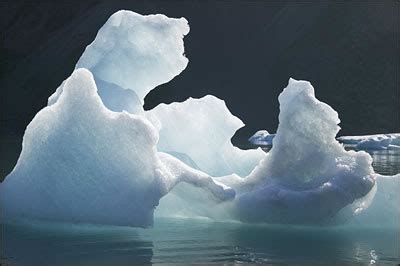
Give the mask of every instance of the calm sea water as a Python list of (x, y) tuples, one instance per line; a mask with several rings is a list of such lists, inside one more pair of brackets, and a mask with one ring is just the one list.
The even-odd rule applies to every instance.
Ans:
[[(141, 229), (121, 227), (55, 224), (51, 225), (39, 224), (1, 225), (0, 260), (2, 265), (118, 265), (199, 264), (235, 265), (240, 264), (289, 264), (310, 265), (314, 264), (331, 265), (400, 265), (400, 229), (332, 227), (307, 227), (256, 225), (196, 219), (156, 218), (154, 227), (150, 229)], [(400, 172), (400, 151), (371, 151), (374, 161), (374, 167), (377, 172), (393, 175)]]

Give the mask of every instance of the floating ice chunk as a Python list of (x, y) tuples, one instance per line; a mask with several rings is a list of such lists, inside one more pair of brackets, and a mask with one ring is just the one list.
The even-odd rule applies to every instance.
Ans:
[(91, 70), (96, 79), (100, 79), (109, 82), (113, 83), (123, 88), (134, 90), (142, 103), (146, 94), (158, 85), (168, 82), (186, 68), (188, 60), (184, 55), (184, 47), (183, 38), (189, 31), (189, 27), (186, 19), (182, 18), (178, 19), (170, 18), (160, 14), (154, 15), (143, 16), (134, 12), (122, 10), (113, 14), (99, 31), (95, 39), (86, 49), (76, 65), (77, 68), (83, 67)]
[(275, 136), (275, 134), (270, 134), (268, 131), (264, 130), (259, 130), (252, 136), (248, 139), (250, 143), (255, 144), (253, 145), (268, 146), (272, 146), (273, 139)]
[(237, 216), (242, 220), (262, 222), (293, 223), (322, 223), (332, 219), (339, 210), (358, 199), (366, 195), (374, 185), (374, 173), (371, 166), (372, 160), (370, 156), (364, 152), (345, 151), (342, 145), (336, 141), (335, 136), (339, 130), (339, 119), (337, 113), (328, 105), (317, 100), (314, 95), (314, 89), (309, 82), (290, 79), (289, 84), (279, 96), (280, 107), (279, 124), (272, 148), (265, 159), (241, 182), (226, 183), (236, 189), (237, 196), (234, 202)]
[(376, 136), (378, 137), (374, 137), (368, 138), (359, 142), (356, 146), (357, 149), (361, 149), (363, 150), (367, 149), (380, 150), (388, 149), (389, 146), (392, 139), (386, 136)]
[(236, 131), (244, 125), (240, 119), (232, 115), (227, 108), (224, 101), (219, 99), (214, 96), (209, 95), (199, 99), (190, 98), (182, 103), (161, 104), (146, 113), (146, 115), (160, 130), (160, 139), (158, 145), (158, 150), (168, 152), (177, 152), (189, 156), (201, 170), (213, 176), (221, 176), (235, 173), (241, 176), (248, 175), (265, 155), (261, 149), (253, 150), (242, 150), (234, 146), (230, 140)]
[(77, 69), (63, 84), (59, 92), (58, 100), (38, 113), (28, 126), (23, 139), (23, 148), (17, 164), (1, 185), (0, 200), (2, 219), (10, 220), (24, 218), (32, 218), (72, 222), (95, 223), (146, 227), (152, 224), (154, 208), (158, 205), (159, 199), (180, 182), (185, 182), (208, 189), (210, 193), (221, 200), (231, 199), (234, 195), (233, 190), (224, 185), (216, 183), (211, 177), (190, 167), (169, 155), (157, 153), (156, 146), (158, 135), (156, 129), (145, 118), (123, 112), (116, 113), (106, 109), (97, 93), (95, 82), (90, 72), (84, 69)]
[(374, 135), (354, 136), (344, 136), (338, 137), (339, 141), (344, 144), (353, 146), (357, 149), (364, 150), (384, 150), (389, 149), (400, 148), (400, 133), (392, 133), (390, 134), (378, 134)]

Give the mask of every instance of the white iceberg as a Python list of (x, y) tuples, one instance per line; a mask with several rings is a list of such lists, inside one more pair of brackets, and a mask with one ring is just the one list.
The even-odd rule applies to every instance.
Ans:
[[(231, 114), (223, 101), (213, 96), (206, 96), (200, 99), (189, 99), (181, 103), (162, 104), (149, 111), (143, 111), (143, 97), (157, 85), (167, 82), (183, 70), (188, 61), (184, 54), (183, 37), (190, 30), (185, 19), (171, 19), (161, 15), (142, 16), (133, 12), (119, 11), (113, 15), (100, 30), (93, 43), (87, 47), (71, 77), (64, 81), (48, 101), (48, 106), (39, 112), (27, 127), (23, 141), (23, 148), (17, 165), (0, 186), (1, 219), (43, 219), (60, 221), (109, 224), (145, 227), (152, 224), (154, 211), (162, 197), (158, 214), (165, 216), (203, 216), (218, 219), (228, 219), (255, 222), (319, 224), (333, 222), (356, 215), (356, 219), (368, 219), (380, 210), (386, 218), (391, 212), (400, 213), (397, 207), (380, 208), (387, 203), (387, 189), (398, 186), (399, 178), (387, 179), (376, 175), (371, 166), (372, 158), (365, 152), (347, 151), (335, 138), (339, 128), (338, 114), (328, 105), (317, 100), (310, 82), (291, 80), (279, 97), (280, 106), (279, 125), (271, 151), (267, 154), (260, 149), (244, 151), (233, 146), (230, 140), (236, 130), (244, 125), (241, 120)], [(389, 145), (397, 145), (394, 138)], [(365, 212), (370, 204), (375, 207)]]
[(275, 136), (275, 134), (271, 134), (266, 130), (260, 130), (258, 131), (247, 140), (254, 145), (263, 146), (272, 146), (273, 140), (273, 139)]
[(335, 137), (340, 128), (338, 114), (328, 105), (317, 100), (314, 95), (314, 89), (309, 82), (290, 79), (288, 86), (282, 92), (279, 97), (280, 106), (279, 125), (272, 148), (268, 154), (248, 177), (225, 183), (235, 188), (237, 195), (234, 201), (236, 215), (240, 219), (246, 221), (284, 223), (319, 223), (330, 222), (335, 219), (335, 215), (344, 207), (367, 195), (373, 187), (375, 174), (371, 166), (372, 158), (365, 152), (346, 151), (341, 144), (336, 141)]
[(184, 55), (184, 48), (183, 37), (189, 32), (189, 28), (187, 20), (183, 18), (177, 19), (173, 18), (169, 18), (162, 14), (144, 16), (130, 11), (121, 10), (113, 14), (102, 27), (99, 31), (95, 39), (85, 50), (78, 62), (75, 68), (87, 68), (92, 72), (96, 80), (99, 79), (115, 84), (125, 89), (130, 89), (136, 92), (142, 104), (144, 98), (150, 90), (161, 84), (168, 82), (186, 68), (188, 60)]
[[(130, 11), (119, 11), (112, 15), (98, 33), (95, 39), (85, 50), (78, 62), (76, 68), (85, 67), (92, 71), (99, 89), (99, 94), (107, 108), (113, 111), (124, 111), (145, 116), (160, 130), (160, 139), (157, 145), (159, 151), (167, 152), (174, 155), (181, 154), (194, 161), (200, 169), (211, 175), (217, 176), (235, 173), (244, 176), (248, 174), (266, 154), (260, 150), (253, 150), (245, 151), (233, 146), (230, 139), (238, 129), (244, 125), (241, 120), (231, 114), (223, 101), (213, 96), (207, 96), (200, 99), (189, 99), (183, 103), (162, 104), (145, 113), (142, 106), (145, 95), (155, 87), (170, 80), (186, 68), (188, 60), (184, 55), (184, 47), (183, 38), (190, 30), (185, 18), (175, 19), (160, 15), (143, 16)], [(138, 96), (139, 100), (135, 99), (134, 91)]]
[(400, 149), (400, 133), (393, 133), (389, 134), (377, 134), (373, 135), (353, 136), (343, 136), (336, 138), (345, 145), (349, 145), (361, 150), (377, 150), (396, 149)]
[(203, 187), (220, 200), (225, 200), (234, 197), (234, 191), (226, 186), (215, 183), (211, 177), (186, 165), (172, 156), (157, 152), (158, 131), (142, 116), (131, 115), (126, 112), (113, 112), (105, 108), (97, 92), (95, 82), (90, 72), (84, 69), (78, 69), (63, 83), (61, 92), (56, 102), (40, 111), (27, 127), (23, 140), (23, 148), (17, 164), (1, 185), (0, 192), (1, 218), (5, 220), (31, 218), (59, 221), (137, 226), (146, 227), (152, 224), (154, 210), (161, 198), (180, 182), (186, 182), (198, 187)]

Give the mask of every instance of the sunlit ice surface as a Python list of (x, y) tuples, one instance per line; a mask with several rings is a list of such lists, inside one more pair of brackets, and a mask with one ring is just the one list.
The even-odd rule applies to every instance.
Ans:
[[(70, 264), (132, 264), (193, 262), (210, 263), (226, 262), (237, 263), (299, 262), (310, 263), (318, 262), (343, 264), (387, 262), (398, 261), (397, 245), (399, 213), (399, 176), (392, 155), (347, 150), (335, 138), (339, 130), (339, 114), (328, 105), (315, 98), (314, 88), (309, 82), (291, 79), (279, 97), (280, 108), (279, 125), (268, 155), (259, 149), (245, 151), (233, 146), (230, 140), (235, 131), (244, 125), (240, 119), (231, 114), (223, 100), (211, 95), (198, 99), (189, 99), (184, 102), (158, 106), (146, 112), (142, 106), (144, 96), (155, 87), (170, 80), (184, 70), (188, 62), (184, 54), (183, 38), (190, 30), (185, 18), (175, 19), (160, 15), (143, 16), (129, 11), (119, 11), (112, 16), (100, 30), (94, 41), (86, 49), (71, 76), (62, 83), (49, 98), (47, 107), (38, 112), (26, 129), (20, 157), (15, 168), (0, 185), (0, 202), (2, 223), (2, 259), (5, 263), (43, 265)], [(356, 149), (394, 150), (398, 139), (395, 135), (363, 138)], [(258, 132), (257, 138), (267, 136), (267, 132)]]

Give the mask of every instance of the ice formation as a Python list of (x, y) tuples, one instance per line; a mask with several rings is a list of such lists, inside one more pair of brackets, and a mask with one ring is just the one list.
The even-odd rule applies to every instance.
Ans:
[(377, 150), (396, 149), (400, 149), (400, 133), (393, 133), (391, 134), (378, 134), (374, 135), (354, 136), (344, 136), (338, 137), (339, 141), (344, 144), (353, 146), (357, 149), (364, 150)]
[(263, 146), (272, 146), (273, 140), (273, 139), (275, 136), (275, 134), (271, 134), (266, 130), (260, 130), (258, 131), (247, 140), (254, 145)]
[(241, 176), (248, 175), (265, 155), (261, 149), (253, 150), (242, 150), (236, 147), (232, 144), (230, 139), (238, 129), (244, 126), (243, 122), (238, 118), (232, 115), (227, 108), (224, 101), (210, 95), (198, 99), (190, 98), (182, 103), (161, 104), (147, 112), (147, 116), (160, 130), (160, 139), (158, 145), (159, 151), (172, 152), (178, 152), (186, 155), (190, 157), (202, 171), (214, 176), (221, 176), (235, 173)]
[[(100, 30), (92, 44), (87, 47), (70, 78), (63, 82), (48, 101), (48, 106), (39, 112), (27, 127), (23, 141), (23, 148), (17, 165), (0, 186), (0, 205), (4, 219), (32, 218), (76, 222), (113, 224), (145, 227), (152, 224), (153, 213), (161, 198), (158, 214), (164, 216), (184, 215), (257, 222), (318, 224), (334, 222), (339, 219), (357, 216), (353, 221), (379, 223), (375, 216), (392, 221), (388, 218), (393, 212), (398, 218), (400, 211), (391, 198), (399, 199), (394, 192), (399, 185), (400, 176), (386, 177), (376, 175), (371, 168), (372, 158), (365, 152), (346, 151), (335, 138), (339, 128), (338, 114), (328, 105), (317, 100), (310, 82), (291, 80), (279, 97), (280, 106), (279, 125), (276, 135), (263, 131), (257, 132), (249, 141), (260, 143), (274, 143), (268, 155), (260, 149), (244, 151), (233, 146), (230, 140), (236, 130), (243, 126), (242, 121), (230, 113), (223, 101), (213, 96), (206, 96), (200, 99), (189, 99), (181, 103), (161, 104), (152, 110), (144, 111), (142, 106), (145, 95), (156, 86), (169, 81), (186, 67), (188, 61), (184, 54), (183, 37), (190, 30), (185, 19), (173, 19), (160, 15), (143, 16), (129, 11), (119, 11), (113, 15)], [(397, 134), (387, 147), (399, 144)]]
[(49, 220), (136, 226), (146, 227), (152, 224), (154, 208), (158, 205), (159, 199), (180, 182), (186, 182), (198, 187), (202, 187), (221, 200), (225, 200), (234, 197), (234, 192), (224, 185), (215, 183), (211, 177), (186, 165), (172, 156), (157, 152), (156, 147), (159, 132), (143, 117), (129, 114), (125, 112), (113, 112), (105, 108), (97, 93), (96, 84), (90, 72), (85, 69), (77, 69), (63, 84), (58, 99), (38, 113), (28, 126), (24, 135), (22, 152), (15, 168), (1, 185), (0, 201), (3, 219), (18, 219), (26, 217)]
[(186, 68), (188, 60), (184, 55), (184, 49), (183, 36), (189, 32), (189, 28), (187, 20), (183, 18), (178, 19), (170, 18), (160, 14), (144, 16), (130, 11), (121, 10), (113, 14), (99, 31), (95, 39), (86, 49), (76, 65), (76, 68), (87, 68), (92, 72), (96, 80), (99, 79), (118, 85), (122, 88), (134, 90), (141, 102), (149, 91), (161, 84), (168, 82)]
[[(141, 101), (133, 90), (124, 89), (115, 84), (104, 81), (100, 79), (96, 79), (95, 82), (98, 90), (97, 92), (101, 99), (103, 103), (108, 109), (112, 111), (119, 112), (125, 111), (132, 114), (139, 114), (143, 115), (144, 112)], [(48, 99), (48, 104), (49, 106), (55, 103), (58, 99), (63, 91), (64, 81)]]
[(372, 158), (364, 152), (345, 151), (342, 145), (334, 139), (339, 129), (339, 119), (337, 113), (328, 105), (317, 100), (314, 95), (314, 90), (309, 82), (290, 79), (288, 86), (282, 92), (279, 97), (280, 106), (279, 125), (272, 148), (268, 155), (247, 178), (226, 183), (236, 189), (235, 207), (236, 215), (242, 220), (287, 223), (318, 223), (329, 222), (339, 210), (368, 194), (374, 185), (374, 173), (371, 166)]
[(373, 198), (370, 199), (370, 203), (368, 207), (363, 211), (359, 213), (351, 223), (355, 224), (358, 226), (382, 227), (380, 228), (388, 227), (392, 227), (398, 229), (399, 224), (400, 220), (400, 198), (399, 194), (400, 188), (400, 174), (393, 176), (386, 176), (378, 175), (376, 178), (376, 187), (374, 193)]

